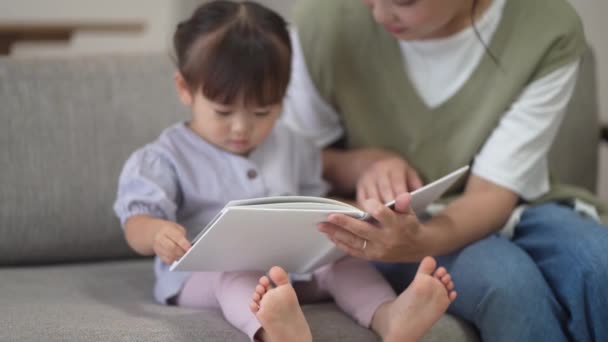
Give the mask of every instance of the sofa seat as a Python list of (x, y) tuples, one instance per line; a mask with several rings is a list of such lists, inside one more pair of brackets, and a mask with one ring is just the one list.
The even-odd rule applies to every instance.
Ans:
[[(152, 297), (153, 272), (151, 259), (123, 261), (67, 264), (55, 266), (0, 268), (0, 323), (0, 341), (173, 341), (248, 341), (247, 337), (224, 320), (219, 310), (197, 310), (156, 304)], [(304, 311), (311, 325), (315, 341), (379, 341), (372, 332), (359, 326), (332, 303), (321, 303), (304, 306)], [(446, 315), (432, 330), (424, 341), (476, 341), (476, 336), (469, 326), (450, 316)]]

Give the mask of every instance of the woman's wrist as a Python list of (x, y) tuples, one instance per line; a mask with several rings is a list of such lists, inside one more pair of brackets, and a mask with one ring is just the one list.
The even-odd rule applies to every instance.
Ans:
[(449, 218), (437, 215), (424, 223), (421, 223), (418, 241), (422, 248), (424, 255), (420, 255), (420, 260), (426, 256), (439, 256), (447, 254), (449, 249), (445, 242), (448, 239), (450, 228)]

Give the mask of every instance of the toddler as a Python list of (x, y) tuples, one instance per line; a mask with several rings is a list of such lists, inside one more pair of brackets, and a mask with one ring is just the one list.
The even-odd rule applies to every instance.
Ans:
[(269, 271), (270, 279), (259, 272), (171, 272), (168, 267), (191, 247), (190, 241), (229, 200), (282, 195), (323, 196), (327, 189), (321, 175), (321, 153), (313, 144), (292, 132), (278, 120), (290, 77), (291, 45), (285, 21), (273, 11), (252, 2), (212, 1), (199, 7), (190, 18), (177, 26), (174, 41), (178, 69), (174, 78), (180, 101), (191, 110), (191, 118), (166, 129), (157, 140), (135, 151), (126, 162), (119, 180), (118, 194), (114, 209), (122, 224), (128, 244), (141, 255), (155, 255), (155, 298), (159, 303), (196, 308), (220, 308), (227, 320), (251, 339), (264, 341), (311, 340), (311, 333), (297, 301), (311, 302), (331, 296), (342, 310), (363, 326), (373, 329), (386, 340), (418, 339), (439, 319), (455, 296), (450, 276), (444, 268), (437, 268), (433, 258), (423, 260), (415, 280), (405, 292), (398, 297), (382, 276), (366, 261), (348, 257), (314, 271), (311, 281), (291, 285), (284, 270), (276, 266)]

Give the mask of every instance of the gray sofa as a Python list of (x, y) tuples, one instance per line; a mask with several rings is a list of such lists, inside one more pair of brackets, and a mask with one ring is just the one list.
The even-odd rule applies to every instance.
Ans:
[[(178, 103), (172, 87), (172, 65), (166, 56), (107, 56), (41, 60), (22, 60), (0, 59), (0, 341), (74, 341), (97, 340), (122, 341), (247, 341), (246, 337), (224, 321), (219, 310), (195, 310), (157, 305), (152, 298), (153, 275), (151, 258), (137, 258), (126, 245), (111, 206), (115, 195), (117, 176), (128, 154), (137, 147), (155, 138), (163, 128), (178, 120), (187, 119), (188, 113)], [(589, 146), (597, 146), (595, 101), (592, 73), (582, 73), (584, 89), (578, 91), (566, 128), (576, 131), (583, 127), (586, 131), (572, 139), (572, 132), (561, 132), (570, 140), (560, 140), (559, 175), (590, 188), (595, 187), (596, 153), (587, 153)], [(358, 326), (331, 303), (321, 303), (303, 307), (317, 341), (377, 341), (371, 332)], [(446, 314), (426, 337), (426, 341), (477, 341), (477, 334), (470, 325)]]

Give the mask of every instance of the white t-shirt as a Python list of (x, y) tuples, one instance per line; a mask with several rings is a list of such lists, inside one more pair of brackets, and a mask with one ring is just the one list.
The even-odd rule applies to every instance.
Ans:
[[(531, 200), (541, 196), (549, 190), (549, 181), (547, 153), (558, 130), (576, 82), (579, 60), (562, 67), (527, 86), (503, 117), (475, 158), (472, 172), (482, 178), (512, 190), (524, 199)], [(404, 68), (421, 98), (432, 108), (438, 107), (452, 96), (464, 85), (480, 62), (486, 51), (471, 26), (448, 38), (419, 41), (401, 41), (400, 45), (404, 60)], [(297, 31), (291, 30), (293, 49), (292, 77), (285, 102), (283, 119), (289, 126), (313, 140), (321, 147), (325, 147), (340, 138), (344, 133), (338, 113), (321, 97), (311, 79), (304, 58)], [(476, 24), (479, 33), (483, 40), (489, 44), (501, 19), (505, 0), (495, 0)]]

